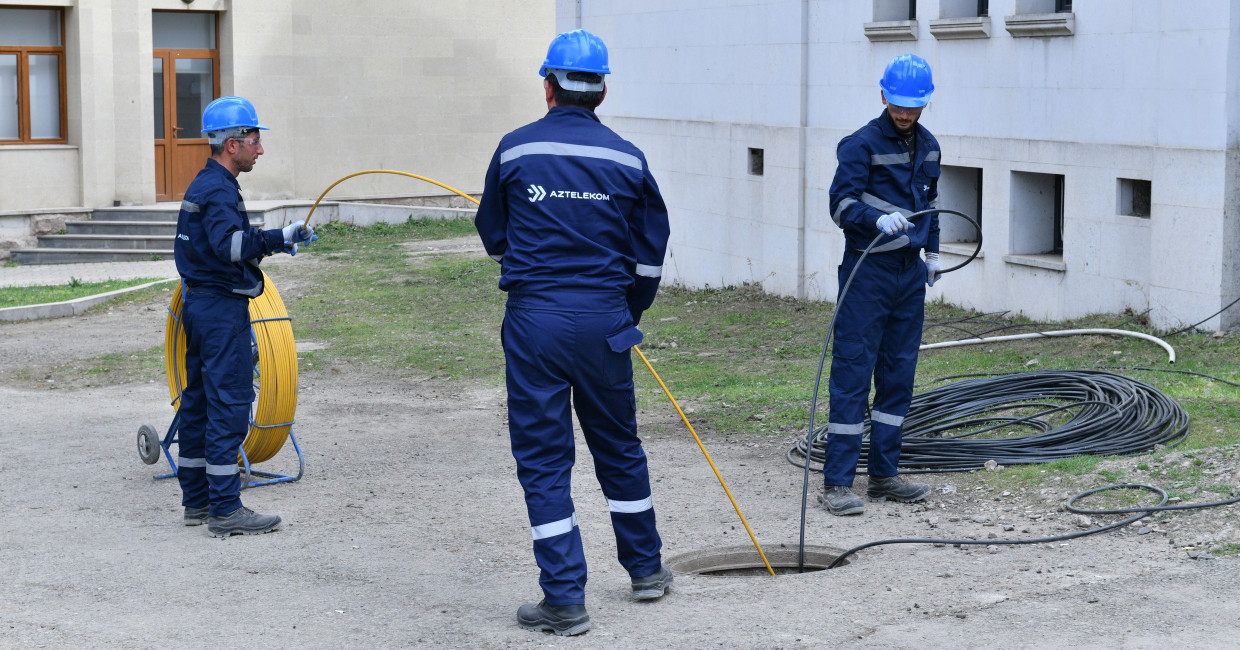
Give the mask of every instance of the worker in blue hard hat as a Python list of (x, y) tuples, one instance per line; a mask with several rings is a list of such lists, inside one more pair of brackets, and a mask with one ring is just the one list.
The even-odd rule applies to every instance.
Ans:
[(574, 440), (571, 409), (575, 409), (608, 505), (620, 562), (629, 575), (634, 599), (659, 599), (673, 582), (672, 572), (662, 563), (646, 457), (637, 433), (631, 347), (643, 339), (636, 325), (657, 294), (669, 232), (668, 213), (642, 151), (602, 124), (594, 111), (607, 95), (608, 51), (601, 38), (582, 29), (555, 36), (540, 70), (548, 112), (544, 118), (504, 135), (490, 164), (475, 224), (488, 254), (502, 265), (499, 287), (509, 294), (502, 328), (511, 448), (524, 494), (544, 599), (517, 609), (519, 626), (568, 636), (586, 631), (591, 623), (585, 607), (586, 562), (571, 492)]
[(264, 289), (260, 260), (274, 253), (296, 254), (298, 244), (318, 239), (303, 221), (268, 230), (252, 228), (236, 176), (251, 170), (264, 151), (259, 132), (268, 128), (260, 124), (253, 105), (245, 98), (229, 96), (213, 100), (201, 116), (212, 154), (186, 191), (178, 217), (174, 254), (184, 293), (181, 320), (186, 340), (185, 365), (186, 385), (180, 397), (177, 474), (182, 490), (185, 526), (208, 524), (208, 534), (217, 537), (274, 531), (282, 521), (276, 515), (261, 515), (241, 505), (238, 454), (250, 425), (250, 409), (255, 396), (248, 300), (261, 295)]
[[(903, 422), (911, 401), (924, 314), (925, 286), (933, 286), (940, 277), (938, 220), (935, 212), (910, 221), (908, 215), (937, 206), (941, 151), (937, 139), (918, 121), (934, 89), (930, 65), (918, 55), (899, 55), (889, 63), (880, 82), (880, 98), (885, 107), (882, 114), (838, 143), (837, 166), (830, 190), (831, 216), (844, 233), (846, 248), (837, 274), (841, 292), (849, 276), (856, 272), (846, 297), (838, 302), (829, 382), (830, 406), (824, 469), (824, 491), (818, 500), (833, 515), (861, 514), (865, 504), (851, 491), (867, 424), (867, 410), (872, 377), (875, 391), (868, 419), (867, 495), (871, 501), (913, 502), (926, 498), (932, 489), (926, 484), (907, 481), (898, 474)], [(882, 235), (858, 269), (863, 250)]]

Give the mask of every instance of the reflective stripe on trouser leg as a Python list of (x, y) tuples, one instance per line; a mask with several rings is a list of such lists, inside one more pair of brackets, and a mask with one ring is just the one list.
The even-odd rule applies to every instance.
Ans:
[(867, 473), (876, 476), (893, 476), (897, 475), (902, 443), (902, 425), (911, 401), (924, 319), (925, 267), (919, 257), (900, 267), (893, 291), (892, 309), (885, 326), (883, 343), (878, 350), (874, 373), (875, 396), (871, 416), (872, 422), (867, 461)]
[(204, 452), (211, 516), (227, 515), (241, 506), (238, 455), (249, 426), (250, 407), (254, 399), (251, 339), (247, 300), (243, 298), (225, 297), (208, 294), (194, 294), (192, 289), (182, 312), (186, 323), (187, 349), (194, 348), (198, 355), (205, 398), (206, 422), (204, 440)]
[[(187, 345), (193, 340), (186, 334), (187, 346), (185, 358), (186, 385), (181, 394), (177, 414), (177, 431), (176, 436), (178, 448), (177, 478), (183, 493), (182, 503), (183, 507), (204, 508), (210, 505), (205, 468), (205, 434), (207, 417), (205, 392), (202, 384), (201, 363), (196, 345)], [(188, 319), (182, 318), (183, 324)]]
[[(575, 512), (571, 495), (571, 472), (575, 459), (570, 403), (571, 386), (559, 370), (564, 358), (560, 346), (573, 344), (565, 333), (564, 315), (554, 312), (522, 310), (509, 308), (506, 312), (501, 331), (505, 356), (510, 440), (519, 480), (524, 490), (526, 506), (532, 530), (551, 533), (552, 523), (572, 520)], [(548, 605), (583, 604), (587, 570), (579, 529), (574, 524), (567, 532), (543, 536), (533, 541), (534, 556), (541, 572), (539, 582)]]
[[(873, 262), (888, 255), (870, 255), (858, 271), (843, 301), (837, 301), (838, 309), (833, 336), (831, 370), (828, 382), (830, 406), (828, 421), (828, 436), (824, 458), (824, 484), (852, 486), (860, 453), (870, 387), (884, 326), (889, 310), (889, 301), (883, 290), (884, 284), (889, 281), (889, 273), (884, 264)], [(838, 271), (841, 289), (860, 256), (848, 250)]]
[(577, 361), (574, 367), (573, 390), (574, 407), (595, 464), (595, 474), (608, 501), (616, 540), (618, 561), (632, 577), (643, 577), (657, 572), (661, 564), (661, 540), (657, 532), (655, 512), (652, 503), (647, 460), (637, 431), (631, 351), (614, 352), (605, 339), (631, 324), (631, 315), (626, 312), (584, 314), (579, 323), (582, 336), (575, 350)]

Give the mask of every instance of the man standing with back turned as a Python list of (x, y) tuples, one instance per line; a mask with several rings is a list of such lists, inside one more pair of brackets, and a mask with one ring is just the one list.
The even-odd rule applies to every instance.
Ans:
[(488, 254), (502, 265), (499, 287), (509, 294), (502, 328), (511, 446), (525, 498), (544, 599), (517, 609), (519, 626), (568, 636), (585, 632), (591, 625), (584, 604), (587, 569), (570, 488), (574, 451), (570, 398), (595, 464), (595, 474), (608, 501), (620, 562), (630, 575), (635, 600), (658, 599), (673, 582), (672, 572), (661, 562), (661, 541), (656, 529), (646, 458), (636, 431), (634, 386), (630, 348), (643, 339), (636, 325), (657, 294), (669, 231), (667, 210), (641, 151), (600, 123), (594, 111), (606, 95), (607, 50), (601, 38), (581, 29), (556, 36), (540, 71), (549, 113), (541, 119), (503, 137), (488, 169), (475, 225)]
[[(846, 250), (837, 274), (841, 291), (867, 246), (882, 233), (856, 274), (847, 295), (837, 305), (833, 353), (829, 382), (830, 408), (824, 468), (825, 488), (819, 500), (832, 515), (861, 514), (865, 505), (851, 490), (859, 458), (872, 375), (876, 394), (870, 416), (867, 496), (873, 501), (914, 502), (925, 498), (931, 492), (927, 484), (909, 482), (897, 475), (902, 439), (902, 424), (910, 404), (924, 316), (925, 285), (933, 286), (940, 276), (938, 214), (932, 213), (910, 222), (906, 215), (937, 206), (941, 154), (936, 138), (917, 122), (934, 89), (929, 63), (916, 55), (904, 54), (890, 61), (880, 82), (884, 113), (839, 143), (836, 172), (830, 191), (831, 218), (845, 232)], [(918, 254), (925, 249), (925, 262)]]
[(203, 112), (203, 131), (208, 138), (212, 155), (186, 191), (179, 215), (173, 254), (185, 291), (181, 314), (186, 340), (186, 385), (180, 397), (177, 474), (183, 493), (184, 523), (190, 526), (208, 523), (208, 533), (214, 537), (271, 532), (282, 522), (278, 516), (257, 514), (241, 504), (238, 455), (250, 425), (249, 416), (255, 394), (248, 301), (264, 292), (261, 258), (279, 252), (295, 254), (299, 243), (318, 239), (301, 221), (280, 229), (260, 230), (251, 227), (236, 175), (252, 170), (257, 158), (264, 153), (259, 131), (267, 129), (258, 122), (254, 106), (245, 98), (231, 96), (214, 99)]

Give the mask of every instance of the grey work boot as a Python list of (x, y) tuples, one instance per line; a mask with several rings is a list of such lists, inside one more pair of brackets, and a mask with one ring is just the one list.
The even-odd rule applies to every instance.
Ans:
[(243, 506), (227, 515), (220, 517), (209, 517), (208, 533), (213, 537), (226, 537), (236, 534), (258, 534), (270, 532), (278, 528), (281, 521), (280, 517), (275, 515), (260, 515)]
[(195, 526), (208, 523), (209, 507), (196, 508), (192, 507), (185, 507), (183, 519), (185, 526)]
[(592, 626), (584, 605), (573, 605), (555, 606), (547, 604), (544, 600), (536, 604), (525, 604), (519, 607), (517, 614), (518, 625), (524, 629), (540, 631), (548, 631), (560, 636), (570, 636), (580, 634), (587, 631)]
[(823, 493), (819, 495), (818, 500), (829, 513), (838, 516), (861, 514), (864, 510), (864, 505), (861, 499), (851, 492), (851, 488), (847, 486), (825, 486)]
[(670, 568), (661, 563), (659, 569), (653, 574), (639, 578), (631, 578), (634, 600), (651, 600), (661, 598), (665, 593), (666, 589), (674, 583), (674, 575)]
[(931, 493), (931, 487), (923, 483), (910, 482), (900, 476), (882, 477), (870, 476), (866, 494), (872, 502), (878, 502), (886, 499), (901, 502), (912, 502), (922, 500)]

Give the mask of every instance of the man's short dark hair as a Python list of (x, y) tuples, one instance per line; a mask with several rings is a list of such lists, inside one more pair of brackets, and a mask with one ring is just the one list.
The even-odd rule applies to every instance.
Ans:
[[(546, 79), (551, 83), (556, 104), (560, 106), (572, 106), (585, 108), (593, 111), (603, 100), (603, 90), (586, 92), (565, 90), (560, 85), (555, 75), (548, 73)], [(573, 81), (580, 81), (588, 83), (601, 83), (603, 79), (601, 74), (572, 71), (567, 73), (568, 78)]]

